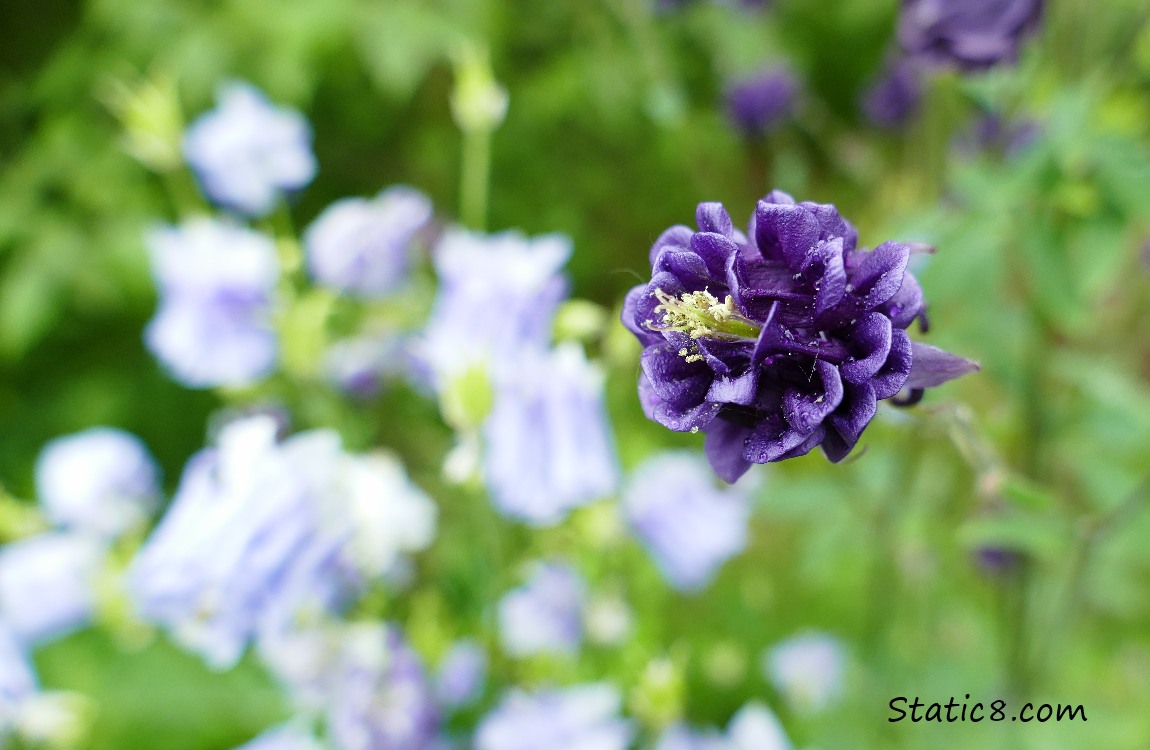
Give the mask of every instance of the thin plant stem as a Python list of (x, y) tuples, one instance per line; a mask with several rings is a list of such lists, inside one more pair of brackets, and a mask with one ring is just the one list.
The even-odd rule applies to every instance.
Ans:
[(483, 128), (465, 131), (463, 135), (460, 193), (460, 205), (461, 219), (465, 226), (483, 232), (486, 228), (491, 152), (491, 130)]

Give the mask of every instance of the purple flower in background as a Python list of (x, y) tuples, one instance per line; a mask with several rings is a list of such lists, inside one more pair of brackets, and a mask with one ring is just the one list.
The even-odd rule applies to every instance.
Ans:
[(336, 746), (342, 750), (374, 750), (378, 748), (393, 750), (430, 750), (439, 730), (440, 718), (419, 657), (406, 643), (398, 627), (362, 624), (348, 627), (343, 639), (341, 653), (330, 679), (327, 714), (329, 731)]
[(727, 727), (727, 736), (730, 750), (791, 750), (792, 746), (777, 716), (765, 705), (755, 700), (744, 705), (732, 718)]
[(32, 646), (63, 636), (88, 624), (92, 617), (95, 605), (94, 585), (105, 557), (105, 542), (95, 537), (69, 532), (51, 532), (25, 539), (0, 547), (0, 618), (14, 637), (25, 645)]
[(572, 654), (579, 650), (583, 634), (582, 615), (585, 585), (581, 577), (567, 565), (558, 563), (537, 563), (530, 578), (524, 585), (505, 594), (499, 603), (498, 612), (500, 641), (506, 653), (519, 657), (543, 653)]
[(475, 702), (482, 694), (487, 671), (487, 655), (477, 642), (470, 640), (463, 640), (455, 643), (442, 659), (437, 672), (435, 684), (436, 697), (441, 706), (451, 709), (467, 706)]
[(392, 292), (406, 280), (410, 261), (410, 246), (418, 232), (426, 226), (432, 217), (431, 201), (418, 191), (407, 187), (397, 186), (385, 190), (373, 199), (347, 198), (332, 204), (309, 226), (302, 238), (311, 275), (321, 285), (362, 297), (380, 297)]
[(339, 435), (330, 431), (305, 432), (276, 444), (276, 423), (271, 417), (257, 416), (231, 423), (220, 432), (219, 447), (205, 450), (190, 459), (170, 510), (139, 553), (130, 570), (130, 589), (144, 618), (168, 626), (175, 638), (203, 655), (213, 666), (226, 667), (236, 662), (251, 636), (271, 637), (288, 626), (302, 612), (335, 610), (370, 577), (378, 576), (403, 553), (427, 545), (434, 531), (435, 508), (425, 496), (409, 482), (396, 461), (384, 456), (351, 457), (341, 453)]
[(320, 744), (310, 732), (299, 726), (289, 724), (270, 729), (235, 750), (324, 750), (324, 746)]
[(494, 408), (483, 426), (486, 445), (483, 465), (496, 507), (505, 514), (541, 526), (559, 522), (569, 510), (611, 493), (618, 482), (612, 436), (603, 399), (604, 376), (599, 369), (587, 361), (579, 345), (568, 343), (546, 353), (524, 353), (514, 360), (515, 366), (497, 374)]
[(570, 240), (557, 234), (529, 239), (512, 231), (488, 236), (456, 229), (449, 230), (437, 245), (433, 259), (440, 284), (438, 294), (418, 354), (432, 372), (440, 388), (444, 381), (476, 364), (484, 363), (493, 370), (516, 369), (523, 352), (544, 351), (549, 343), (554, 312), (566, 294), (567, 284), (560, 271), (572, 252)]
[(634, 731), (629, 721), (619, 717), (621, 698), (617, 688), (605, 683), (578, 685), (563, 689), (544, 690), (531, 694), (515, 690), (506, 695), (497, 708), (485, 716), (478, 725), (474, 740), (476, 750), (622, 750), (629, 747)]
[(0, 619), (0, 747), (14, 730), (21, 713), (22, 706), (38, 692), (37, 681), (23, 644), (17, 641), (13, 636), (6, 624)]
[(967, 155), (974, 155), (985, 152), (992, 152), (1007, 157), (1014, 156), (1025, 150), (1041, 136), (1042, 128), (1037, 121), (1029, 119), (1019, 119), (1015, 120), (993, 112), (987, 112), (979, 117), (968, 130), (956, 136), (954, 144), (958, 151)]
[(766, 676), (794, 709), (804, 712), (822, 711), (842, 694), (845, 656), (842, 644), (837, 638), (825, 633), (812, 632), (795, 636), (777, 644), (766, 651), (763, 661)]
[(35, 471), (38, 496), (48, 518), (57, 525), (109, 538), (113, 538), (144, 521), (154, 508), (159, 493), (156, 464), (143, 443), (132, 434), (114, 428), (97, 427), (54, 439), (44, 446), (37, 460)]
[(159, 309), (145, 330), (145, 342), (178, 382), (193, 388), (243, 385), (264, 377), (274, 369), (277, 347), (271, 320), (275, 288), (279, 274), (279, 264), (273, 240), (254, 231), (205, 218), (190, 220), (180, 227), (167, 227), (151, 232), (147, 239), (160, 296)]
[(897, 31), (898, 41), (904, 53), (913, 59), (934, 65), (953, 65), (965, 71), (983, 70), (1000, 63), (1014, 62), (1018, 56), (1021, 39), (1039, 23), (1043, 10), (1044, 0), (903, 0)]
[(1026, 561), (1026, 556), (1022, 551), (1001, 546), (981, 546), (974, 552), (974, 561), (983, 572), (992, 575), (1000, 575), (1009, 574), (1019, 570)]
[(918, 114), (922, 96), (922, 85), (919, 74), (914, 65), (904, 60), (896, 63), (885, 70), (877, 81), (868, 88), (863, 97), (863, 111), (868, 120), (877, 127), (891, 130), (902, 129)]
[(791, 113), (798, 90), (798, 82), (790, 71), (782, 67), (774, 67), (732, 82), (726, 91), (726, 108), (730, 119), (747, 137), (761, 137), (774, 129)]
[(680, 591), (696, 591), (706, 586), (724, 562), (743, 550), (746, 543), (749, 501), (740, 488), (719, 489), (714, 484), (713, 475), (702, 460), (692, 453), (667, 453), (647, 460), (636, 469), (629, 479), (622, 498), (624, 512), (636, 535), (648, 550), (671, 585)]
[(707, 458), (724, 480), (732, 483), (753, 464), (799, 457), (819, 445), (830, 461), (841, 461), (853, 448), (876, 411), (877, 401), (892, 397), (904, 388), (924, 389), (976, 370), (977, 364), (927, 345), (911, 342), (904, 329), (926, 312), (921, 287), (906, 269), (911, 246), (889, 241), (870, 251), (857, 248), (857, 230), (830, 205), (795, 201), (777, 190), (758, 203), (748, 239), (735, 230), (722, 204), (704, 203), (697, 208), (698, 233), (681, 225), (665, 231), (651, 249), (652, 280), (629, 291), (621, 319), (644, 346), (639, 387), (640, 401), (648, 417), (675, 431), (705, 431)]
[(386, 336), (363, 335), (334, 342), (324, 354), (324, 370), (328, 380), (343, 393), (358, 399), (370, 399), (377, 396), (389, 376), (398, 375), (404, 366), (404, 351), (398, 338)]
[(312, 134), (306, 119), (296, 110), (271, 104), (258, 89), (248, 83), (234, 82), (221, 87), (217, 95), (217, 108), (203, 115), (190, 125), (184, 137), (183, 152), (209, 198), (217, 203), (251, 216), (263, 216), (271, 211), (282, 192), (300, 189), (310, 183), (316, 173), (316, 161), (311, 149)]

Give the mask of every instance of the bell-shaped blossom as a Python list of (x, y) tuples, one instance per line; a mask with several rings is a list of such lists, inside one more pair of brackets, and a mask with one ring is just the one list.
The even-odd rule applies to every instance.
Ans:
[(218, 447), (204, 450), (190, 460), (171, 508), (135, 560), (130, 575), (131, 591), (144, 618), (168, 626), (175, 637), (219, 668), (234, 664), (253, 635), (269, 636), (287, 627), (301, 611), (326, 611), (337, 607), (403, 553), (428, 544), (434, 527), (434, 506), (406, 480), (395, 462), (379, 457), (349, 457), (342, 453), (338, 434), (326, 430), (302, 433), (276, 444), (276, 421), (263, 415), (237, 421), (221, 429)]
[(792, 750), (792, 745), (775, 713), (762, 703), (753, 701), (743, 706), (732, 718), (727, 727), (727, 736), (730, 750)]
[(615, 687), (606, 683), (593, 683), (529, 693), (513, 690), (505, 696), (499, 705), (482, 719), (477, 728), (474, 740), (476, 750), (623, 750), (630, 746), (634, 731), (630, 722), (620, 717), (621, 696)]
[(189, 126), (183, 141), (184, 156), (196, 174), (204, 191), (212, 201), (251, 216), (262, 216), (270, 212), (284, 192), (300, 189), (311, 182), (316, 172), (316, 161), (311, 149), (312, 133), (307, 120), (296, 110), (271, 104), (257, 88), (244, 82), (232, 82), (221, 87), (217, 94), (217, 107), (201, 116)]
[(49, 532), (0, 547), (0, 617), (12, 635), (23, 644), (34, 645), (66, 635), (88, 624), (93, 615), (96, 601), (95, 582), (105, 558), (106, 544), (98, 538), (73, 532)]
[(706, 586), (723, 563), (743, 550), (746, 542), (750, 501), (740, 487), (719, 489), (705, 462), (692, 453), (667, 453), (647, 460), (636, 469), (627, 482), (622, 499), (624, 513), (636, 535), (648, 550), (671, 585), (680, 591), (696, 591)]
[(862, 106), (863, 112), (868, 120), (875, 126), (889, 130), (897, 130), (906, 126), (918, 113), (922, 97), (922, 85), (919, 73), (914, 65), (907, 61), (900, 61), (885, 69), (878, 79), (865, 91)]
[(391, 293), (406, 280), (410, 263), (410, 247), (415, 237), (432, 218), (432, 205), (427, 197), (412, 188), (397, 186), (383, 191), (373, 199), (345, 198), (329, 206), (312, 222), (302, 237), (310, 273), (318, 284), (361, 297), (380, 297)]
[(1009, 63), (1017, 59), (1022, 38), (1039, 24), (1045, 0), (903, 0), (897, 30), (899, 44), (906, 55), (928, 64), (953, 65), (964, 70), (982, 70), (1000, 63)]
[(794, 709), (801, 712), (815, 712), (825, 709), (842, 694), (844, 665), (845, 660), (843, 646), (838, 639), (826, 633), (811, 632), (798, 635), (781, 642), (767, 650), (763, 659), (766, 676)]
[(734, 81), (728, 87), (726, 94), (726, 108), (730, 121), (748, 137), (762, 137), (779, 126), (792, 112), (799, 87), (794, 75), (785, 67), (773, 67)]
[(498, 604), (498, 615), (500, 640), (505, 653), (519, 657), (543, 653), (572, 654), (578, 651), (583, 638), (583, 612), (585, 592), (584, 580), (565, 563), (536, 563), (529, 579), (524, 585), (505, 594)]
[(483, 692), (488, 662), (486, 653), (477, 642), (470, 640), (462, 640), (455, 643), (442, 658), (436, 674), (435, 691), (439, 705), (451, 709), (472, 705)]
[(287, 724), (267, 730), (252, 740), (234, 750), (325, 750), (324, 746), (308, 731), (295, 724)]
[(926, 389), (977, 369), (977, 364), (927, 345), (912, 342), (904, 329), (926, 312), (921, 287), (906, 269), (912, 246), (889, 241), (868, 252), (857, 247), (857, 231), (830, 204), (799, 203), (777, 190), (758, 203), (748, 238), (737, 232), (721, 203), (700, 203), (697, 213), (698, 233), (682, 225), (666, 230), (651, 249), (652, 281), (632, 288), (625, 301), (622, 320), (644, 346), (639, 387), (640, 401), (648, 417), (675, 431), (707, 432), (706, 453), (715, 472), (731, 483), (753, 463), (777, 461), (805, 454), (818, 445), (832, 462), (846, 458), (875, 414), (877, 401), (895, 396), (901, 389)]
[(54, 439), (44, 446), (37, 460), (35, 472), (38, 497), (48, 518), (57, 525), (107, 538), (113, 538), (144, 521), (154, 509), (158, 495), (158, 471), (154, 460), (142, 442), (131, 433), (108, 427), (97, 427)]
[(258, 232), (206, 218), (196, 218), (178, 227), (166, 227), (150, 232), (147, 239), (160, 298), (158, 311), (145, 330), (145, 343), (178, 382), (193, 388), (244, 385), (270, 374), (276, 362), (277, 346), (272, 324), (274, 293), (279, 275), (279, 262), (273, 240)]
[(614, 446), (604, 402), (604, 373), (587, 361), (580, 347), (570, 342), (543, 354), (523, 354), (516, 362), (516, 368), (501, 375), (497, 381), (494, 407), (484, 426), (485, 449), (483, 467), (496, 507), (505, 514), (539, 526), (557, 523), (568, 511), (613, 492), (618, 480)]
[(493, 372), (517, 369), (521, 353), (545, 350), (549, 344), (553, 317), (568, 288), (561, 271), (572, 251), (570, 240), (558, 234), (529, 238), (512, 231), (487, 236), (458, 229), (448, 230), (437, 244), (433, 259), (440, 287), (418, 352), (440, 388), (451, 377), (477, 364), (484, 364)]

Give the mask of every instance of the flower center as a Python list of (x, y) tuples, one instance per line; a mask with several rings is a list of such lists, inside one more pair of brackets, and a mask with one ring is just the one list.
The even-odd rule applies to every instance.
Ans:
[(677, 331), (687, 334), (692, 339), (707, 338), (728, 341), (757, 340), (762, 327), (738, 312), (731, 294), (721, 301), (707, 290), (685, 293), (677, 298), (657, 288), (655, 294), (660, 303), (654, 311), (663, 315), (659, 323), (650, 320), (646, 321), (647, 328), (656, 331)]

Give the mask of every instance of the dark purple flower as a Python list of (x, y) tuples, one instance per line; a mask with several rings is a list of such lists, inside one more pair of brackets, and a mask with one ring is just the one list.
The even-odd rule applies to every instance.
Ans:
[(932, 65), (954, 65), (965, 71), (983, 70), (1003, 62), (1012, 62), (1017, 59), (1021, 38), (1038, 24), (1043, 10), (1044, 0), (903, 0), (897, 31), (900, 46), (908, 56)]
[(760, 137), (768, 133), (780, 124), (791, 111), (799, 87), (793, 75), (786, 68), (774, 67), (735, 81), (729, 87), (726, 94), (726, 107), (731, 121), (748, 137)]
[(890, 130), (896, 130), (905, 127), (917, 113), (921, 103), (922, 87), (918, 72), (912, 64), (906, 61), (901, 61), (886, 69), (880, 78), (865, 91), (862, 105), (865, 116), (875, 126)]
[(857, 231), (830, 204), (796, 203), (789, 195), (776, 190), (758, 203), (749, 238), (736, 231), (722, 204), (700, 203), (697, 213), (698, 232), (676, 225), (662, 234), (651, 249), (652, 281), (633, 288), (626, 297), (622, 320), (645, 347), (638, 391), (646, 416), (675, 431), (706, 432), (706, 453), (713, 469), (731, 483), (754, 464), (801, 456), (817, 446), (835, 463), (848, 455), (875, 413), (878, 400), (889, 398), (906, 388), (916, 392), (978, 369), (976, 363), (909, 339), (905, 329), (926, 312), (921, 287), (906, 267), (912, 247), (889, 241), (870, 251), (857, 248)]
[(980, 547), (974, 552), (974, 559), (979, 568), (987, 574), (996, 575), (1009, 574), (1020, 568), (1025, 560), (1025, 556), (1022, 552), (1006, 547), (989, 545)]

